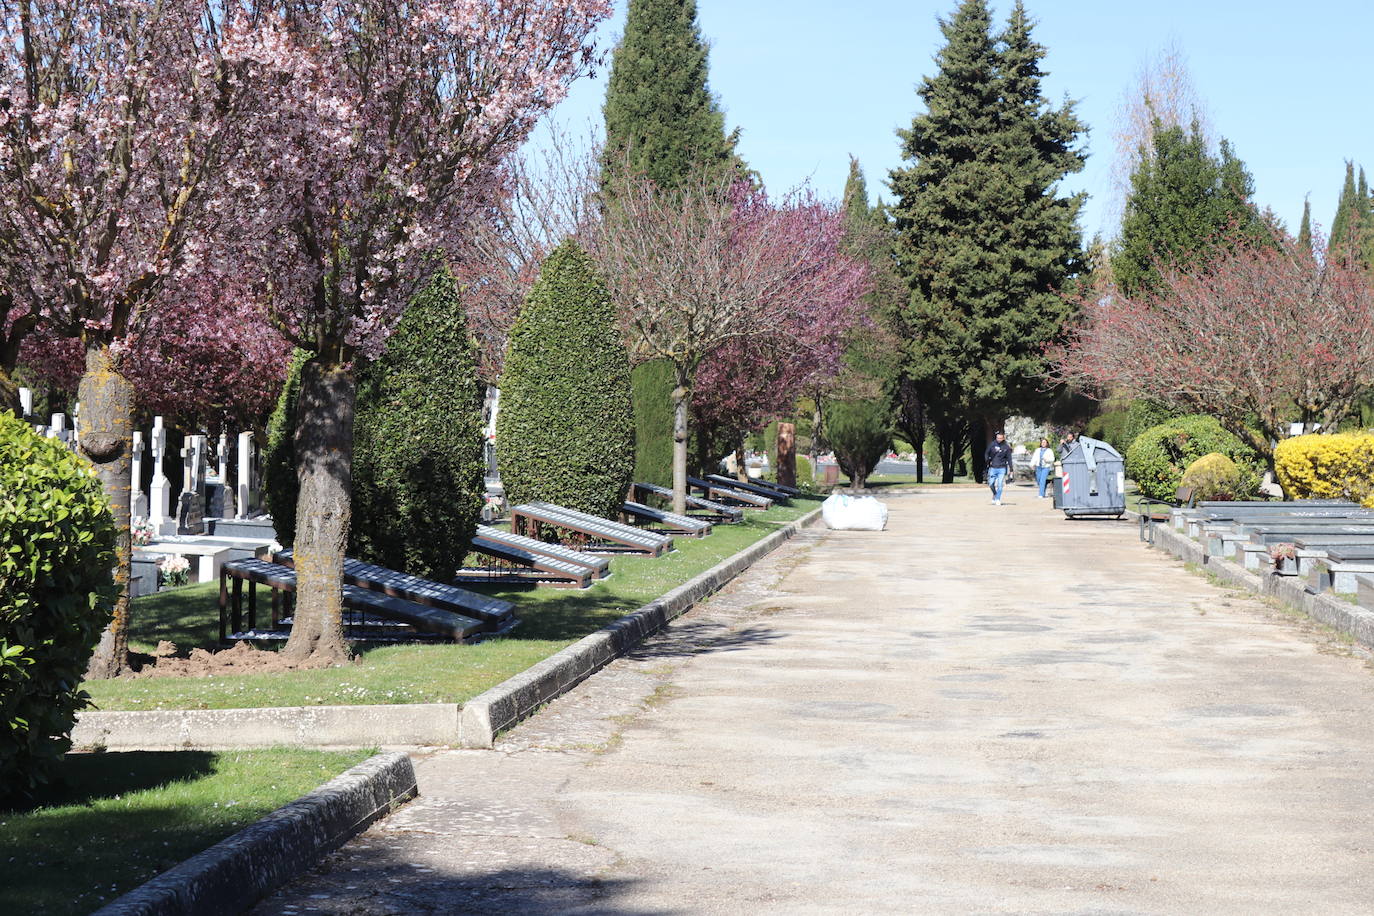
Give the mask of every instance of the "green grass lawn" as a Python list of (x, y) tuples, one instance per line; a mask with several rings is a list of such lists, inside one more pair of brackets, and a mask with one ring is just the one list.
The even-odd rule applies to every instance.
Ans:
[(297, 798), (371, 755), (370, 751), (329, 752), (280, 749), (215, 753), (194, 751), (68, 754), (59, 773), (63, 785), (50, 789), (34, 808), (0, 810), (0, 913), (57, 916), (85, 914), (226, 837), (278, 807)]
[[(99, 709), (120, 710), (445, 702), (463, 702), (668, 591), (818, 506), (818, 500), (800, 499), (789, 505), (747, 514), (745, 523), (718, 526), (704, 539), (678, 538), (673, 552), (661, 558), (614, 557), (611, 576), (584, 590), (482, 587), (481, 591), (514, 601), (521, 624), (507, 635), (474, 645), (408, 645), (362, 648), (355, 664), (326, 669), (267, 674), (188, 678), (176, 677), (95, 681), (83, 684)], [(146, 652), (160, 640), (171, 640), (180, 648), (213, 647), (218, 634), (217, 585), (210, 583), (139, 598), (132, 606), (131, 646)]]

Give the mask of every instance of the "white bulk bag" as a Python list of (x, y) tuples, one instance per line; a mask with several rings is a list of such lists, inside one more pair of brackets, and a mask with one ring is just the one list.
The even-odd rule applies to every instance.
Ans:
[(886, 505), (871, 496), (857, 497), (836, 493), (827, 498), (822, 505), (822, 516), (828, 528), (835, 529), (880, 531), (885, 529), (888, 513)]

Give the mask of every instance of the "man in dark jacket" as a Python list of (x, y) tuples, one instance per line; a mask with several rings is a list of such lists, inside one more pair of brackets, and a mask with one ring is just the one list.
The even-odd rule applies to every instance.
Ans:
[(988, 484), (993, 492), (993, 505), (1001, 505), (1003, 491), (1012, 460), (1012, 447), (1006, 442), (1005, 433), (998, 431), (993, 442), (988, 445), (985, 454)]

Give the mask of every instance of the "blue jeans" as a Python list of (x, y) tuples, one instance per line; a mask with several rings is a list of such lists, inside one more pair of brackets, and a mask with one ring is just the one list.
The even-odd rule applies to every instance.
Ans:
[(1043, 499), (1046, 495), (1047, 483), (1051, 469), (1049, 466), (1043, 466), (1035, 469), (1036, 479), (1039, 491), (1039, 496)]
[(1002, 467), (1000, 468), (987, 468), (987, 477), (988, 483), (993, 493), (994, 499), (1001, 501), (1007, 473), (1007, 468)]

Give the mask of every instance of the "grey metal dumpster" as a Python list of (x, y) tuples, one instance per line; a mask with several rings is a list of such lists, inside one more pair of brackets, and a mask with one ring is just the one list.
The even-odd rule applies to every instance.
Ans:
[(1061, 460), (1062, 472), (1055, 503), (1070, 518), (1092, 516), (1110, 516), (1121, 517), (1125, 511), (1125, 488), (1124, 461), (1119, 452), (1106, 442), (1080, 436)]

